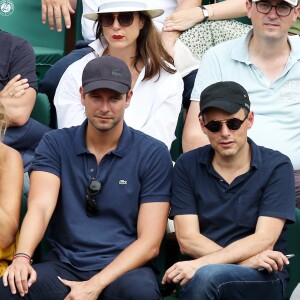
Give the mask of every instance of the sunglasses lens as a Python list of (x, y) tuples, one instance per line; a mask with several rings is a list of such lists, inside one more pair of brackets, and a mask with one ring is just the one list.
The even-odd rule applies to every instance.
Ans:
[(106, 14), (101, 14), (101, 22), (102, 26), (107, 27), (111, 26), (112, 24), (113, 26), (114, 20), (114, 15), (111, 13), (104, 13)]
[(133, 19), (134, 17), (132, 12), (126, 12), (124, 13), (120, 13), (118, 16), (118, 21), (120, 25), (125, 27), (129, 26), (133, 23)]
[(221, 127), (222, 127), (222, 123), (219, 121), (211, 121), (209, 122), (204, 126), (208, 129), (208, 130), (215, 133), (216, 132), (220, 131)]
[[(121, 26), (125, 27), (130, 26), (133, 22), (134, 16), (133, 12), (122, 12), (117, 15), (117, 17), (118, 21)], [(115, 15), (112, 13), (103, 13), (105, 14), (101, 14), (101, 22), (102, 26), (107, 27), (109, 27), (113, 25), (115, 19)]]
[(224, 121), (218, 121), (214, 120), (207, 123), (205, 126), (208, 130), (214, 133), (218, 132), (220, 131), (222, 127), (222, 123), (225, 123), (229, 130), (238, 130), (241, 126), (243, 122), (247, 119), (247, 115), (246, 118), (243, 120), (237, 119), (239, 118), (234, 118)]
[(231, 130), (237, 130), (242, 126), (240, 125), (244, 122), (239, 119), (235, 118), (232, 119), (228, 120), (226, 123), (227, 127)]

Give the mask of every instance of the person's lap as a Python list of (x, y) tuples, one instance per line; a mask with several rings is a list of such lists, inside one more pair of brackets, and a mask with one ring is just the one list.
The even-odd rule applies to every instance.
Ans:
[(191, 280), (181, 288), (181, 295), (180, 299), (189, 300), (206, 300), (210, 299), (223, 300), (254, 300), (264, 300), (268, 299), (277, 300), (284, 300), (284, 289), (282, 281), (276, 273), (269, 273), (265, 271), (260, 272), (256, 269), (244, 267), (236, 265), (217, 265), (208, 265), (199, 269)]
[[(6, 300), (10, 299), (39, 300), (62, 300), (67, 296), (70, 291), (69, 287), (62, 284), (58, 278), (58, 276), (64, 279), (75, 281), (84, 281), (89, 279), (99, 272), (97, 271), (78, 271), (70, 265), (57, 261), (51, 261), (33, 265), (33, 266), (37, 273), (37, 282), (30, 287), (29, 292), (25, 297), (22, 297), (18, 294), (12, 295), (9, 288), (5, 288), (1, 282), (0, 287), (0, 291), (1, 299)], [(160, 299), (160, 294), (158, 285), (155, 274), (151, 268), (147, 267), (143, 267), (125, 273), (113, 282), (103, 291), (98, 299), (103, 300), (124, 300), (128, 299), (136, 300), (140, 299), (147, 300), (151, 300)]]

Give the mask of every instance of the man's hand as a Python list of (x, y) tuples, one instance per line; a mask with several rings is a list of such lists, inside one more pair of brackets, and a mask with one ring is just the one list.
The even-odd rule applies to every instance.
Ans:
[(70, 287), (71, 291), (70, 292), (64, 300), (97, 300), (102, 290), (100, 286), (97, 286), (89, 281), (78, 282), (76, 281), (69, 281), (58, 277), (59, 280), (66, 286)]
[(48, 21), (50, 29), (50, 30), (54, 30), (54, 20), (55, 18), (57, 31), (60, 32), (62, 31), (62, 18), (64, 18), (66, 27), (68, 30), (71, 26), (71, 22), (70, 13), (74, 15), (75, 12), (71, 5), (69, 0), (42, 0), (42, 20), (43, 24), (46, 24), (48, 17)]
[(163, 30), (166, 31), (175, 31), (173, 30), (182, 31), (187, 30), (203, 20), (204, 16), (203, 17), (202, 11), (200, 7), (193, 7), (193, 8), (182, 10), (174, 13), (168, 17), (166, 19), (164, 23)]
[(192, 260), (190, 261), (184, 261), (175, 263), (175, 264), (166, 271), (162, 279), (162, 284), (165, 284), (166, 282), (171, 283), (180, 283), (180, 285), (184, 285), (185, 284), (194, 276), (196, 272), (199, 268), (195, 263), (196, 262)]
[(266, 250), (240, 263), (240, 265), (245, 266), (246, 266), (258, 269), (262, 268), (268, 271), (269, 272), (275, 272), (282, 271), (285, 264), (289, 264), (289, 261), (284, 254), (278, 251)]
[(29, 87), (28, 81), (26, 78), (22, 79), (20, 74), (18, 74), (7, 83), (0, 93), (0, 99), (3, 98), (17, 98), (23, 95)]
[(19, 257), (14, 259), (12, 263), (6, 270), (3, 275), (3, 284), (5, 287), (9, 286), (12, 294), (19, 292), (22, 297), (27, 294), (29, 289), (32, 284), (36, 282), (37, 275), (35, 271), (30, 264), (27, 258)]

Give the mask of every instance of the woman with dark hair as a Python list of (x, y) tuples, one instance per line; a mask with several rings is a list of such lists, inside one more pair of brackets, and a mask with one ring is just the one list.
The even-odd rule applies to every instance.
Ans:
[(58, 128), (80, 125), (85, 118), (84, 106), (81, 104), (79, 91), (83, 67), (92, 59), (98, 56), (111, 55), (122, 59), (128, 66), (132, 75), (132, 83), (133, 95), (130, 106), (126, 109), (125, 120), (128, 125), (144, 132), (162, 141), (170, 148), (173, 139), (182, 100), (183, 83), (181, 77), (174, 68), (172, 58), (164, 48), (159, 34), (155, 28), (152, 19), (162, 14), (163, 9), (148, 9), (145, 1), (141, 0), (137, 1), (103, 0), (100, 5), (97, 12), (84, 15), (88, 19), (96, 21), (95, 27), (97, 39), (89, 45), (93, 51), (71, 65), (64, 74), (57, 88), (54, 100), (57, 113)]
[(15, 254), (16, 246), (16, 239), (19, 226), (21, 197), (23, 182), (23, 166), (20, 154), (12, 148), (2, 143), (2, 140), (8, 124), (8, 119), (3, 105), (0, 102), (0, 277), (2, 276), (7, 266), (13, 259), (13, 255)]

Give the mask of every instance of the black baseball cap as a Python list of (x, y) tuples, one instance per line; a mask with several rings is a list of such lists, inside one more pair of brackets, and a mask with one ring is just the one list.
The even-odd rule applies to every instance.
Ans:
[(246, 90), (239, 84), (235, 82), (231, 81), (223, 81), (212, 84), (203, 90), (200, 96), (200, 115), (208, 108), (218, 108), (232, 114), (238, 112), (241, 108), (245, 108), (249, 113), (250, 109), (250, 103), (249, 96)]
[(119, 59), (115, 57), (111, 56), (105, 56), (101, 57), (98, 57), (88, 62), (83, 71), (82, 76), (82, 85), (84, 93), (85, 94), (97, 89), (105, 88), (113, 90), (118, 92), (122, 94), (128, 93), (131, 88), (131, 73), (126, 63)]

